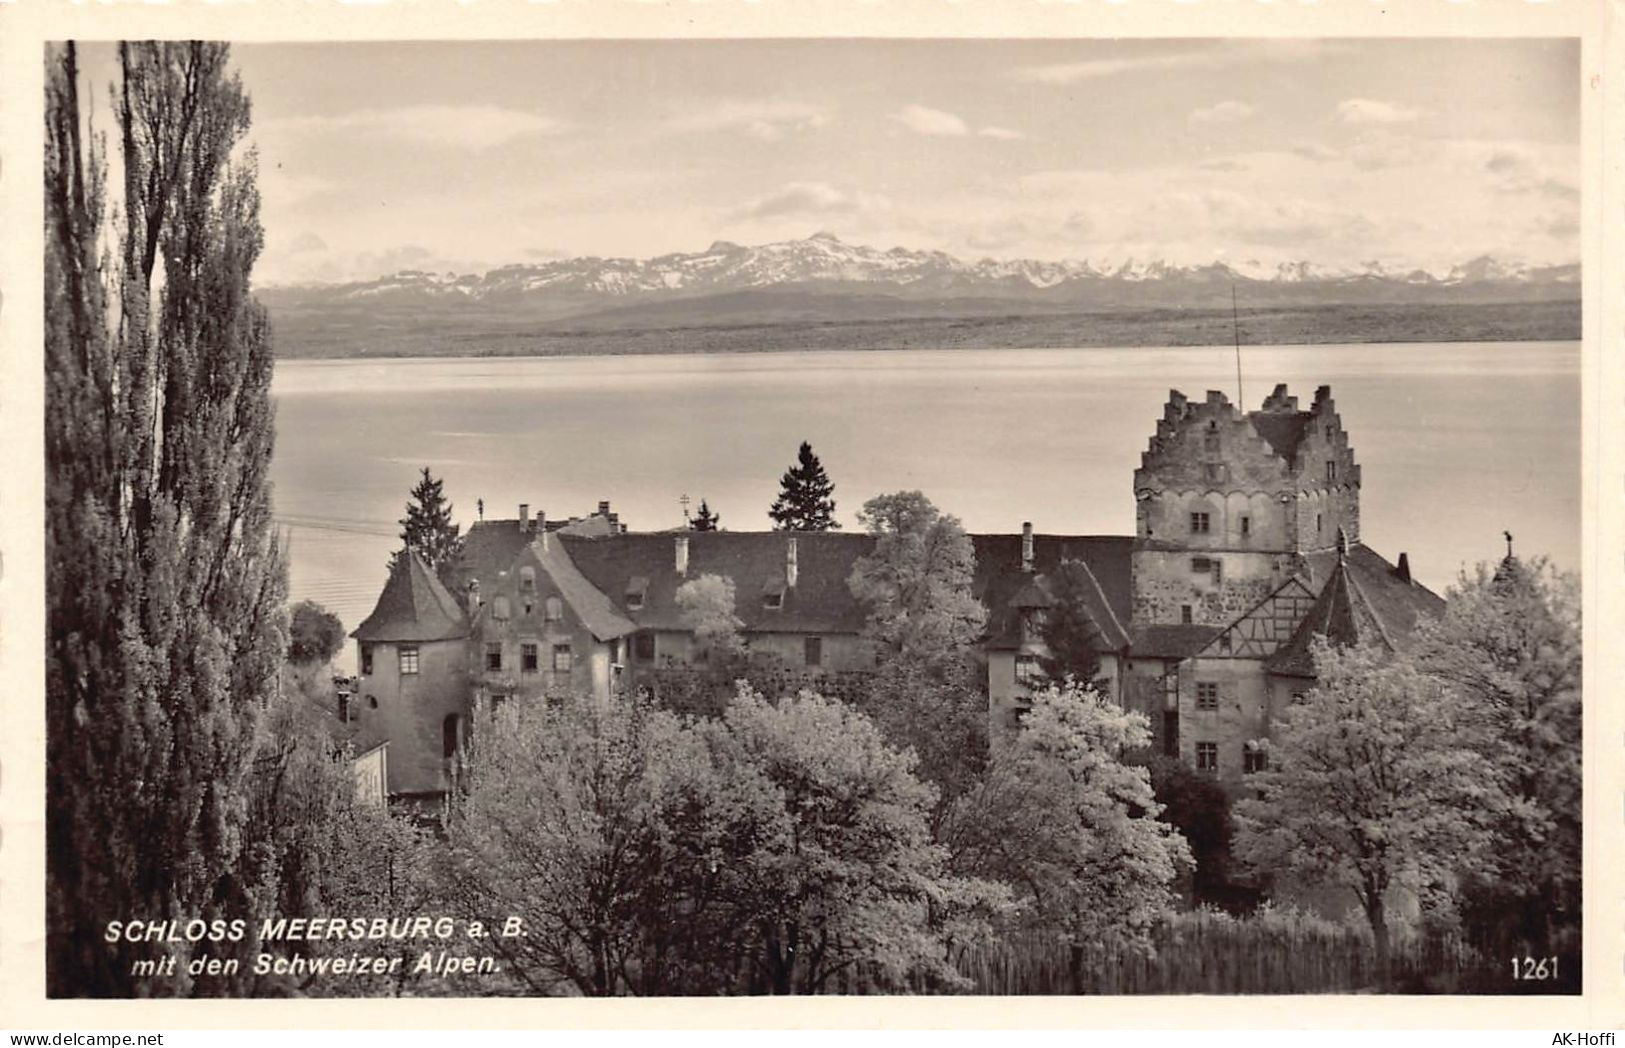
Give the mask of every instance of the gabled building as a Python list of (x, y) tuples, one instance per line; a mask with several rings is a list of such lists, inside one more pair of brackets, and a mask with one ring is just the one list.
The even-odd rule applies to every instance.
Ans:
[[(1395, 567), (1359, 542), (1360, 470), (1328, 388), (1321, 386), (1307, 411), (1279, 385), (1257, 411), (1243, 412), (1215, 391), (1198, 403), (1173, 390), (1134, 480), (1137, 527), (1133, 537), (1036, 534), (1029, 523), (1018, 533), (971, 536), (977, 558), (973, 590), (989, 611), (983, 644), (991, 722), (1002, 729), (1016, 726), (1042, 676), (1044, 624), (1054, 608), (1063, 563), (1081, 581), (1080, 612), (1098, 660), (1097, 688), (1150, 719), (1156, 746), (1236, 786), (1266, 763), (1270, 724), (1284, 704), (1313, 685), (1312, 637), (1403, 647), (1421, 617), (1438, 614), (1443, 601), (1413, 580), (1404, 554)], [(872, 670), (872, 656), (860, 638), (868, 612), (847, 585), (857, 561), (874, 548), (871, 536), (838, 532), (627, 532), (604, 501), (592, 515), (556, 522), (522, 504), (516, 519), (480, 521), (470, 528), (455, 596), (414, 556), (389, 581), (372, 616), (356, 629), (366, 716), (376, 707), (392, 742), (388, 776), (391, 796), (433, 794), (451, 787), (470, 719), (481, 706), (657, 691), (661, 673), (690, 665), (697, 655), (676, 597), (683, 583), (710, 574), (731, 580), (744, 639), (752, 656), (836, 681)]]

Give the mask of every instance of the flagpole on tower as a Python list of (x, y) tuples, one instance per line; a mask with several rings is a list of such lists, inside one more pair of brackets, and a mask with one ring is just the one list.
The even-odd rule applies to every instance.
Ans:
[(1245, 399), (1243, 389), (1239, 334), (1239, 318), (1236, 301), (1236, 291), (1234, 283), (1232, 283), (1232, 310), (1238, 392), (1238, 407), (1245, 411)]

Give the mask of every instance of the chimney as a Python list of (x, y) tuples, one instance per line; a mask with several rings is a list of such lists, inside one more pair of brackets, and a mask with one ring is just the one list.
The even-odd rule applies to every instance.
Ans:
[(786, 583), (788, 587), (795, 587), (798, 579), (798, 552), (797, 541), (796, 537), (790, 537), (787, 542), (786, 559)]
[(1022, 524), (1022, 571), (1031, 573), (1034, 568), (1034, 547), (1033, 524), (1029, 521)]
[(1407, 552), (1401, 552), (1398, 557), (1398, 561), (1395, 571), (1396, 576), (1402, 581), (1408, 584), (1412, 582), (1412, 577)]
[(610, 509), (611, 504), (609, 500), (600, 500), (598, 506), (597, 515), (601, 517), (608, 518), (611, 516)]
[(688, 565), (689, 539), (687, 535), (680, 535), (675, 538), (675, 554), (674, 567), (677, 574), (686, 575)]
[(532, 531), (546, 535), (546, 522), (545, 511), (538, 509), (531, 526)]
[(529, 531), (529, 504), (521, 503), (518, 508), (518, 512), (519, 526), (521, 533)]

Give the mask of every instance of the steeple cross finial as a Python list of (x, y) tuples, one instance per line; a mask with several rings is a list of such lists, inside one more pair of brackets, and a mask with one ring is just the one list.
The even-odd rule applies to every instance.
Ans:
[(1503, 531), (1507, 545), (1507, 556), (1509, 559), (1513, 557), (1513, 534), (1509, 531)]

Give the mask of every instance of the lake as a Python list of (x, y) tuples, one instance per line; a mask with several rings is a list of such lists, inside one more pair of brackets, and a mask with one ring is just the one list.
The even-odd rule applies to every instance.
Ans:
[[(975, 532), (1016, 532), (1027, 519), (1042, 533), (1131, 534), (1134, 524), (1133, 476), (1171, 387), (1197, 399), (1213, 388), (1236, 396), (1234, 350), (1227, 348), (893, 351), (476, 359), (318, 360), (281, 362), (273, 384), (278, 429), (273, 474), (277, 514), (292, 535), (290, 597), (317, 599), (352, 629), (369, 612), (385, 578), (409, 491), (425, 464), (441, 479), (465, 530), (482, 498), (487, 516), (511, 519), (522, 501), (556, 519), (590, 512), (605, 498), (633, 530), (660, 530), (682, 524), (681, 496), (706, 500), (729, 530), (765, 530), (780, 476), (808, 439), (834, 482), (840, 520), (850, 529), (864, 500), (884, 492), (917, 488)], [(1570, 570), (1580, 562), (1580, 346), (1575, 341), (1243, 347), (1246, 404), (1255, 409), (1276, 382), (1286, 382), (1307, 409), (1317, 385), (1329, 384), (1362, 470), (1363, 541), (1392, 560), (1407, 550), (1415, 576), (1442, 593), (1463, 566), (1504, 555), (1503, 529), (1513, 532), (1520, 555), (1546, 554)]]

